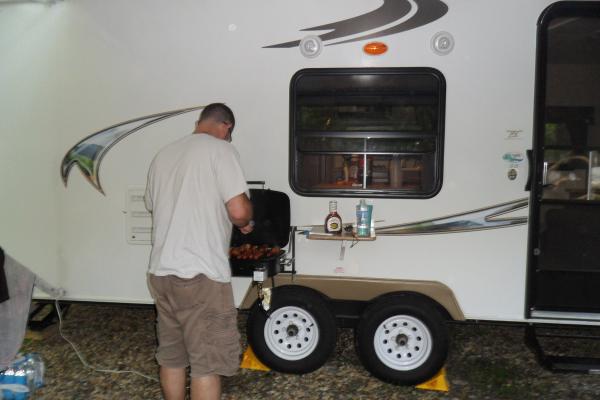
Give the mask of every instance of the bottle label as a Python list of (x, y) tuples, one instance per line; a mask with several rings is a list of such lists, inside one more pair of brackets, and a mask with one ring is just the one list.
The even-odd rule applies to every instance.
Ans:
[(326, 228), (327, 232), (340, 232), (341, 230), (341, 222), (340, 218), (333, 216), (334, 217), (330, 217), (327, 221)]

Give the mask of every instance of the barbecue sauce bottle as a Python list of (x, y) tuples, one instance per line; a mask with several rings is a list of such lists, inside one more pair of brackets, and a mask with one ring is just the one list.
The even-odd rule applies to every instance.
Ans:
[(341, 233), (342, 229), (342, 221), (340, 216), (337, 212), (337, 201), (333, 200), (329, 202), (329, 213), (326, 218), (325, 221), (324, 229), (326, 233), (330, 233), (337, 234)]

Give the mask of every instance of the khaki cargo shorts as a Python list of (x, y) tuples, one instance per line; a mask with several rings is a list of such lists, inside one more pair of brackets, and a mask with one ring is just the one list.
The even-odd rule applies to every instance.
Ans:
[(159, 276), (148, 274), (148, 287), (157, 307), (157, 328), (158, 346), (156, 357), (159, 365), (171, 368), (180, 368), (191, 367), (190, 375), (195, 378), (210, 375), (232, 376), (237, 372), (240, 361), (240, 335), (237, 328), (237, 311), (234, 305), (231, 283), (224, 283), (213, 281), (202, 274), (190, 279), (184, 279), (173, 275)]

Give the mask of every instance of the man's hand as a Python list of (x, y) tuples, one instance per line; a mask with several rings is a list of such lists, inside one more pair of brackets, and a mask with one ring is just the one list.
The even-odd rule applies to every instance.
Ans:
[(254, 229), (254, 226), (255, 224), (253, 220), (250, 220), (246, 226), (239, 228), (239, 229), (243, 234), (247, 234), (251, 233)]

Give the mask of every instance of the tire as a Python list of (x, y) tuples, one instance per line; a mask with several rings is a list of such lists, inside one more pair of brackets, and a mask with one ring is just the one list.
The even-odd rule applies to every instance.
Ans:
[(413, 385), (426, 381), (435, 375), (444, 365), (448, 351), (448, 335), (444, 318), (430, 298), (414, 293), (401, 293), (384, 297), (367, 307), (361, 317), (355, 333), (355, 342), (360, 359), (366, 369), (374, 376), (384, 381), (399, 385)]
[(323, 297), (314, 290), (298, 286), (284, 286), (273, 289), (271, 307), (268, 314), (262, 308), (258, 301), (252, 306), (248, 319), (247, 328), (248, 341), (259, 360), (273, 370), (286, 373), (301, 374), (316, 370), (325, 363), (335, 348), (336, 338), (336, 328), (335, 319)]

